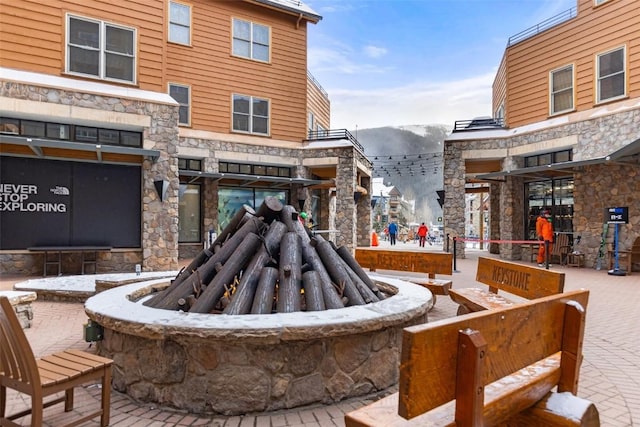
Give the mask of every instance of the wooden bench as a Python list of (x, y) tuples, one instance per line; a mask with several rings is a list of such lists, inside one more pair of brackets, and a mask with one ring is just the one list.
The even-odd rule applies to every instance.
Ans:
[(33, 318), (33, 312), (31, 303), (37, 299), (37, 295), (36, 292), (28, 291), (0, 291), (0, 297), (6, 297), (13, 308), (17, 318), (22, 328), (26, 329), (31, 327), (31, 322)]
[[(48, 266), (55, 266), (57, 271), (57, 275), (62, 275), (62, 253), (81, 253), (81, 273), (85, 274), (85, 268), (92, 265), (94, 274), (97, 273), (98, 252), (108, 252), (112, 250), (112, 247), (108, 246), (38, 246), (26, 248), (31, 252), (44, 254), (43, 259), (43, 277), (47, 277)], [(49, 254), (53, 254), (53, 258), (50, 258)]]
[(404, 328), (398, 392), (345, 415), (346, 427), (383, 426), (387, 427), (434, 426), (468, 427), (500, 425), (506, 422), (514, 426), (599, 426), (599, 414), (594, 404), (577, 396), (588, 294), (586, 289), (529, 301), (512, 307), (486, 311)]
[(368, 248), (356, 248), (355, 255), (356, 260), (363, 268), (367, 268), (371, 271), (382, 270), (387, 270), (409, 272), (427, 273), (427, 277), (397, 276), (393, 277), (426, 287), (432, 292), (434, 305), (436, 300), (436, 295), (448, 295), (453, 281), (444, 279), (436, 279), (436, 274), (453, 275), (453, 257), (452, 253), (398, 250), (383, 250)]
[[(74, 388), (86, 383), (100, 381), (101, 387), (101, 407), (92, 412), (83, 401), (78, 419), (70, 423), (70, 417), (66, 416), (54, 425), (61, 425), (63, 421), (68, 426), (79, 425), (96, 417), (100, 417), (100, 426), (105, 427), (109, 425), (110, 415), (111, 368), (112, 360), (79, 350), (66, 350), (36, 359), (9, 301), (6, 297), (0, 296), (0, 426), (20, 426), (14, 421), (30, 414), (32, 426), (41, 426), (43, 422), (43, 409), (55, 404), (64, 402), (64, 412), (73, 411), (74, 403)], [(7, 388), (30, 396), (31, 405), (28, 409), (9, 415), (5, 411)], [(49, 401), (45, 402), (43, 398), (53, 396)]]
[(506, 307), (514, 305), (514, 301), (498, 294), (499, 290), (530, 300), (563, 292), (565, 277), (564, 273), (547, 270), (542, 268), (529, 266), (492, 258), (479, 257), (476, 276), (476, 280), (489, 286), (488, 290), (473, 288), (449, 289), (449, 297), (459, 305), (458, 314)]

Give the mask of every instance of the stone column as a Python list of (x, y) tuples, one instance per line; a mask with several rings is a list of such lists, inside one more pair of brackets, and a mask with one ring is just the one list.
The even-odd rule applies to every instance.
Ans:
[[(490, 234), (489, 236), (491, 240), (499, 240), (501, 235), (501, 216), (500, 197), (502, 184), (494, 182), (489, 184), (489, 192), (490, 214), (489, 222)], [(500, 244), (496, 243), (489, 243), (489, 252), (493, 254), (500, 254)]]
[[(465, 181), (466, 177), (465, 164), (461, 151), (455, 143), (445, 143), (444, 154), (444, 184), (445, 198), (443, 209), (444, 239), (449, 235), (451, 238), (465, 235)], [(464, 244), (459, 243), (456, 249), (458, 258), (465, 258)], [(449, 250), (453, 251), (452, 245)], [(446, 240), (444, 244), (446, 248)]]
[(357, 213), (354, 201), (354, 192), (356, 187), (357, 171), (353, 156), (353, 151), (345, 151), (341, 153), (336, 170), (336, 210), (335, 225), (338, 232), (334, 243), (338, 246), (345, 246), (353, 250), (357, 242), (355, 225), (357, 221), (356, 217)]
[[(519, 177), (507, 177), (505, 184), (501, 186), (501, 203), (500, 207), (501, 217), (501, 240), (519, 240), (523, 238), (522, 233), (524, 229), (524, 211), (523, 207), (524, 199), (522, 196), (523, 192), (523, 179)], [(520, 260), (522, 251), (520, 244), (502, 243), (500, 247), (501, 258), (509, 260)]]
[[(151, 126), (145, 133), (145, 147), (161, 151), (160, 157), (155, 161), (145, 160), (143, 167), (142, 245), (143, 257), (142, 267), (144, 271), (152, 271), (175, 270), (178, 266), (178, 198), (179, 185), (177, 152), (178, 138), (177, 118), (178, 114), (178, 107), (170, 106), (157, 106), (151, 113)], [(162, 201), (153, 181), (166, 181), (170, 184)]]
[(362, 195), (356, 206), (356, 210), (357, 220), (356, 224), (357, 230), (357, 246), (363, 246), (368, 247), (371, 243), (371, 234), (372, 230), (371, 223), (371, 216), (372, 212), (371, 205), (372, 196), (371, 191), (371, 179), (368, 177), (362, 177), (360, 185), (366, 189), (367, 193), (366, 195)]

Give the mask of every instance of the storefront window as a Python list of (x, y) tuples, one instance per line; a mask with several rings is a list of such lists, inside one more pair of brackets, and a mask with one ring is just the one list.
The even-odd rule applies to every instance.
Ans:
[(201, 241), (201, 218), (200, 195), (200, 185), (194, 184), (180, 184), (179, 193), (179, 243), (192, 243)]
[(255, 209), (259, 209), (265, 198), (270, 196), (278, 198), (283, 204), (287, 204), (288, 192), (284, 190), (250, 189), (242, 188), (220, 188), (218, 195), (218, 228), (217, 232), (220, 233), (227, 225), (236, 212), (245, 204)]
[(573, 232), (573, 190), (574, 182), (572, 178), (532, 182), (525, 184), (525, 193), (526, 201), (525, 211), (527, 216), (525, 220), (525, 239), (532, 240), (536, 240), (535, 226), (536, 220), (541, 210), (545, 208), (551, 211), (555, 232), (560, 232), (569, 233)]

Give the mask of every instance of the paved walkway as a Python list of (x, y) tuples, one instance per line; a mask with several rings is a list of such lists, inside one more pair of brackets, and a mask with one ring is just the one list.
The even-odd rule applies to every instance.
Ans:
[[(622, 277), (608, 275), (606, 271), (598, 271), (584, 268), (578, 269), (554, 266), (553, 270), (566, 272), (565, 290), (586, 288), (591, 291), (588, 309), (579, 395), (595, 402), (600, 414), (602, 426), (615, 427), (640, 426), (640, 311), (640, 273)], [(369, 399), (353, 399), (329, 406), (315, 406), (271, 413), (229, 417), (204, 417), (134, 402), (125, 395), (113, 392), (111, 406), (111, 426), (195, 426), (258, 427), (303, 426), (307, 427), (344, 426), (344, 413), (368, 403)], [(34, 324), (26, 333), (36, 356), (68, 348), (89, 349), (82, 337), (82, 325), (87, 319), (81, 303), (34, 301)], [(478, 254), (487, 256), (486, 252), (467, 250), (467, 258), (457, 261), (457, 272), (452, 276), (454, 287), (474, 286)], [(76, 391), (76, 412), (84, 412), (85, 406), (96, 405), (100, 390), (95, 385)], [(430, 321), (454, 316), (457, 308), (447, 297), (440, 297), (429, 315)], [(59, 405), (45, 410), (46, 427), (55, 427), (62, 424), (66, 418)], [(8, 409), (10, 413), (30, 404), (10, 390), (8, 397)], [(12, 289), (13, 285), (31, 278), (1, 276), (0, 290)], [(399, 243), (396, 249), (416, 249), (418, 245)], [(84, 425), (99, 425), (96, 421)], [(434, 246), (424, 250), (436, 250)], [(80, 276), (84, 279), (92, 276)]]

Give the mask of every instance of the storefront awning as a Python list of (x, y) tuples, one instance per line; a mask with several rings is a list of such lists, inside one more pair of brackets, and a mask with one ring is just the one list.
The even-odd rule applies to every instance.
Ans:
[(212, 179), (223, 185), (263, 187), (274, 188), (285, 188), (291, 185), (301, 185), (305, 187), (326, 184), (333, 181), (298, 178), (252, 175), (228, 173), (215, 173), (195, 171), (180, 170), (178, 174), (182, 177), (190, 177), (189, 182), (193, 182), (201, 178), (205, 178)]
[(590, 159), (557, 163), (541, 166), (521, 168), (509, 171), (501, 171), (478, 175), (474, 178), (485, 181), (497, 180), (509, 176), (516, 176), (532, 178), (556, 178), (571, 175), (576, 168), (592, 165), (602, 164), (625, 163), (640, 166), (640, 138), (622, 148), (606, 156)]
[[(20, 136), (0, 133), (0, 152), (4, 154), (27, 155), (45, 159), (81, 160), (103, 162), (131, 162), (134, 158), (149, 157), (155, 161), (160, 155), (160, 151), (140, 148), (58, 140)], [(139, 160), (133, 163), (141, 163)]]

